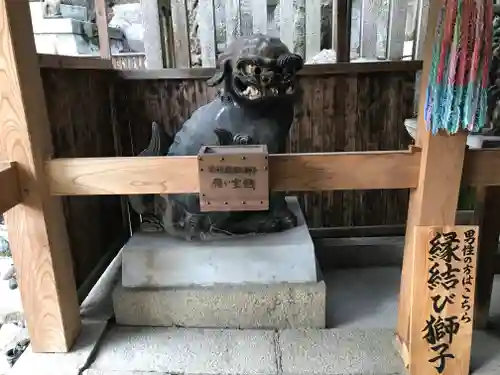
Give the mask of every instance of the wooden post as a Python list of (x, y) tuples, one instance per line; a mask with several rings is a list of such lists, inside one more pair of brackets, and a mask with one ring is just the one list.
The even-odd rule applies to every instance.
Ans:
[(144, 31), (144, 45), (146, 56), (146, 65), (147, 69), (160, 69), (164, 68), (161, 37), (160, 17), (159, 4), (157, 0), (142, 0), (140, 1), (142, 17), (142, 23)]
[(1, 62), (0, 87), (2, 99), (0, 103), (0, 159), (16, 162), (20, 187), (22, 191), (22, 202), (6, 213), (5, 217), (23, 304), (33, 351), (38, 352), (65, 352), (70, 349), (80, 330), (79, 307), (66, 228), (60, 200), (50, 196), (43, 163), (53, 153), (47, 110), (33, 34), (28, 2), (16, 0), (0, 0), (0, 56)]
[(387, 34), (388, 34), (387, 41), (387, 60), (401, 60), (404, 56), (404, 49), (407, 13), (409, 0), (392, 0), (389, 5), (389, 22)]
[(383, 5), (381, 0), (361, 0), (361, 16), (360, 39), (360, 49), (359, 58), (366, 58), (373, 59), (377, 58), (378, 43), (377, 42), (377, 23), (379, 17), (378, 13)]
[(416, 145), (422, 148), (422, 152), (417, 189), (411, 190), (406, 232), (404, 256), (399, 299), (397, 334), (403, 359), (407, 366), (413, 361), (421, 361), (423, 358), (410, 358), (410, 322), (413, 317), (412, 304), (412, 291), (414, 280), (428, 276), (415, 274), (412, 265), (416, 255), (414, 247), (414, 226), (447, 226), (454, 225), (460, 188), (467, 135), (463, 132), (452, 136), (440, 134), (433, 137), (426, 129), (426, 125), (423, 117), (428, 79), (432, 56), (432, 51), (438, 15), (444, 4), (444, 0), (434, 0), (430, 5), (427, 32), (423, 58), (423, 65)]
[[(430, 0), (421, 0), (415, 1), (416, 11), (416, 20), (415, 35), (412, 54), (414, 60), (418, 60), (423, 59), (423, 52), (425, 33), (427, 29), (428, 25), (429, 3)], [(419, 86), (418, 86), (421, 81), (421, 72), (417, 72), (415, 82), (416, 82), (415, 87), (416, 87), (415, 94), (414, 109), (415, 113), (418, 112), (419, 101), (420, 95)]]
[(500, 186), (491, 186), (476, 189), (476, 206), (474, 214), (474, 221), (480, 226), (477, 273), (475, 311), (474, 327), (477, 329), (486, 329), (488, 321), (495, 269), (495, 262), (498, 245), (498, 240), (500, 232)]
[(98, 33), (100, 53), (101, 58), (106, 59), (111, 59), (111, 54), (109, 34), (108, 30), (107, 13), (107, 8), (105, 0), (95, 0), (95, 4), (96, 20)]
[[(202, 67), (216, 67), (217, 55), (216, 30), (215, 17), (215, 9), (214, 0), (201, 0), (198, 4), (199, 9), (204, 9), (199, 14), (198, 20), (199, 26), (199, 34), (201, 54), (201, 59)], [(254, 19), (253, 28), (255, 30), (262, 30), (262, 34), (267, 32), (267, 8), (264, 3), (256, 1), (252, 2), (253, 12), (260, 5), (262, 10), (259, 18), (264, 17), (264, 21), (259, 21), (254, 12), (253, 15)]]
[[(305, 7), (306, 17), (305, 26), (306, 30), (305, 59), (307, 61), (311, 60), (315, 56), (321, 51), (321, 23), (317, 21), (321, 18), (321, 3), (315, 0), (305, 0)], [(335, 25), (336, 9), (336, 0), (332, 1), (333, 10), (332, 11), (332, 24)], [(332, 27), (332, 31), (333, 35), (336, 35), (335, 31), (335, 27)], [(336, 38), (332, 36), (332, 42)], [(335, 49), (335, 45), (333, 45), (331, 49)]]
[(190, 42), (188, 26), (188, 18), (186, 0), (171, 0), (171, 15), (174, 40), (174, 46), (175, 68), (190, 68), (191, 66)]
[(336, 18), (333, 19), (333, 27), (336, 31), (331, 33), (335, 35), (336, 39), (335, 43), (331, 43), (336, 46), (337, 62), (350, 62), (350, 49), (351, 27), (352, 0), (333, 0), (337, 2), (336, 7)]

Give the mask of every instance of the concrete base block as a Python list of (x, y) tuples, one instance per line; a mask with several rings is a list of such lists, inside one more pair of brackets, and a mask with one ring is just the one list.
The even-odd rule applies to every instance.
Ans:
[(135, 233), (123, 249), (122, 286), (133, 288), (142, 287), (175, 287), (212, 286), (220, 284), (240, 285), (244, 284), (303, 283), (317, 282), (316, 262), (313, 243), (296, 197), (288, 197), (288, 206), (298, 217), (298, 226), (285, 232), (261, 235), (222, 239), (211, 241), (188, 241), (171, 237), (164, 233)]
[(254, 328), (279, 329), (295, 327), (316, 328), (324, 328), (326, 323), (326, 287), (324, 281), (315, 283), (293, 284), (286, 283), (267, 285), (223, 286), (200, 288), (168, 288), (141, 290), (123, 287), (119, 282), (113, 293), (114, 310), (117, 323), (123, 325), (203, 327), (210, 328)]

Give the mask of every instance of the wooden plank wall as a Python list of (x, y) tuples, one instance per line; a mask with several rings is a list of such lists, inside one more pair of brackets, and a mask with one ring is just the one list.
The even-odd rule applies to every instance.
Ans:
[[(290, 152), (312, 152), (390, 150), (407, 149), (411, 141), (403, 125), (404, 118), (412, 116), (415, 72), (374, 72), (369, 73), (310, 76), (301, 77), (300, 82), (305, 94), (301, 103), (297, 105), (295, 119), (288, 143)], [(119, 123), (125, 137), (122, 141), (125, 149), (132, 142), (131, 154), (138, 154), (148, 143), (152, 120), (162, 124), (171, 138), (193, 111), (216, 96), (216, 90), (207, 87), (204, 80), (159, 80), (126, 80), (118, 82), (116, 102)], [(356, 191), (311, 193), (299, 194), (310, 227), (405, 224), (408, 207), (408, 190), (395, 191)]]
[[(119, 154), (119, 149), (115, 144), (110, 90), (113, 74), (109, 71), (74, 69), (56, 69), (42, 68), (42, 75), (53, 139), (55, 153), (54, 157), (78, 157), (115, 156)], [(128, 229), (122, 213), (122, 206), (119, 196), (83, 196), (81, 197), (63, 197), (63, 205), (68, 229), (77, 285), (81, 284), (111, 246), (121, 247), (128, 235)]]

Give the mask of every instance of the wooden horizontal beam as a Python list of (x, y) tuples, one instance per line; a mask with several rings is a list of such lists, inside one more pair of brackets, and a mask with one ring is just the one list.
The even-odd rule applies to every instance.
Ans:
[[(270, 179), (271, 189), (277, 191), (319, 191), (342, 190), (395, 189), (416, 188), (420, 156), (420, 151), (416, 148), (411, 151), (389, 151), (270, 155)], [(132, 157), (55, 159), (47, 162), (46, 169), (49, 179), (51, 194), (56, 195), (108, 195), (145, 194), (158, 193), (165, 194), (199, 192), (197, 160), (194, 156), (177, 157)], [(467, 150), (463, 178), (463, 184), (469, 186), (500, 186), (500, 149)]]
[(21, 202), (21, 192), (16, 169), (14, 165), (10, 163), (6, 162), (0, 162), (0, 215), (7, 211)]
[(496, 186), (500, 185), (500, 149), (476, 149), (472, 150), (468, 150), (464, 161), (463, 184), (470, 186)]
[[(416, 72), (422, 69), (422, 61), (418, 60), (409, 60), (407, 61), (388, 61), (366, 62), (353, 62), (329, 64), (313, 64), (307, 65), (297, 74), (300, 76), (314, 76), (329, 75), (352, 74), (379, 72)], [(132, 80), (180, 79), (209, 79), (215, 72), (215, 68), (194, 68), (170, 69), (152, 70), (138, 70), (124, 71), (120, 72), (121, 78)]]
[[(313, 191), (381, 189), (400, 189), (416, 187), (420, 156), (418, 151), (382, 151), (377, 152), (361, 152), (269, 155), (269, 173), (271, 189), (275, 191)], [(199, 192), (198, 163), (196, 156), (182, 157), (126, 157), (57, 159), (47, 162), (46, 170), (52, 195), (111, 195), (195, 193)]]
[(80, 56), (68, 56), (44, 54), (38, 54), (39, 64), (40, 68), (51, 68), (74, 69), (81, 69), (104, 70), (114, 70), (114, 68), (111, 60), (93, 56), (84, 57)]

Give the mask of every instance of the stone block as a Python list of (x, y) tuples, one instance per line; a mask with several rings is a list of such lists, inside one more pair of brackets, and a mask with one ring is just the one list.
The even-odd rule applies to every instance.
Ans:
[(289, 197), (288, 202), (290, 209), (297, 215), (299, 224), (296, 228), (280, 233), (224, 239), (204, 242), (188, 241), (171, 237), (163, 233), (135, 233), (123, 249), (123, 287), (165, 287), (210, 286), (218, 284), (262, 284), (286, 282), (291, 283), (317, 282), (316, 263), (313, 243), (296, 197)]
[(278, 339), (278, 348), (283, 375), (320, 375), (324, 374), (347, 375), (381, 374), (402, 375), (406, 373), (401, 359), (393, 345), (394, 331), (385, 329), (361, 330), (328, 329), (324, 330), (299, 329), (280, 331)]
[(72, 34), (50, 34), (47, 33), (43, 34), (35, 34), (34, 36), (37, 53), (54, 55), (77, 56), (85, 55), (89, 56), (93, 55), (98, 56), (98, 49), (92, 44), (87, 42), (82, 35)]
[(224, 328), (260, 328), (277, 329), (297, 327), (305, 327), (324, 328), (326, 320), (326, 284), (322, 281), (315, 283), (305, 283), (291, 284), (283, 283), (266, 285), (260, 284), (236, 286), (222, 285), (213, 287), (140, 289), (125, 288), (118, 282), (113, 294), (114, 311), (117, 323), (124, 325), (201, 327)]
[(35, 20), (33, 20), (33, 30), (34, 34), (63, 34), (84, 35), (84, 28), (87, 23), (78, 20), (67, 18), (38, 18)]
[(128, 371), (100, 370), (91, 369), (87, 369), (81, 374), (84, 375), (172, 375), (172, 374), (164, 372), (153, 372), (155, 373), (148, 371), (133, 371), (135, 370)]
[(64, 18), (68, 18), (80, 21), (88, 21), (87, 8), (83, 6), (61, 4), (60, 7), (61, 16)]
[(0, 257), (0, 273), (2, 277), (0, 279), (0, 294), (2, 297), (0, 304), (0, 325), (10, 323), (24, 322), (24, 312), (19, 288), (14, 289), (10, 289), (8, 280), (3, 280), (3, 278), (10, 269), (13, 264), (12, 258), (8, 257)]
[(96, 355), (95, 360), (89, 368), (94, 374), (105, 373), (112, 371), (118, 374), (125, 373), (149, 373), (221, 375), (228, 374), (251, 375), (270, 375), (277, 374), (277, 363), (275, 349), (275, 335), (274, 331), (254, 330), (227, 330), (160, 328), (144, 327), (125, 327), (115, 326), (108, 331)]

